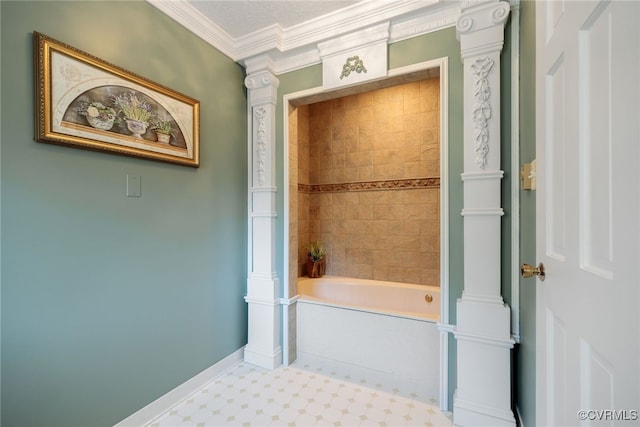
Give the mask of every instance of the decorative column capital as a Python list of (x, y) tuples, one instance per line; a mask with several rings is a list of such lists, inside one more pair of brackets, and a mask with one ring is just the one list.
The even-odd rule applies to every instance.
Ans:
[(279, 85), (279, 81), (274, 74), (267, 70), (263, 70), (256, 72), (249, 75), (245, 78), (245, 84), (248, 89), (257, 89), (269, 86), (273, 86), (277, 88)]
[(279, 80), (273, 73), (268, 70), (262, 70), (251, 74), (246, 77), (244, 82), (246, 87), (249, 89), (249, 101), (251, 106), (265, 103), (276, 104), (277, 100), (277, 89), (279, 85)]
[(504, 26), (509, 15), (511, 6), (507, 1), (489, 1), (464, 8), (456, 24), (456, 33), (461, 45), (461, 55), (463, 59), (470, 57), (502, 50), (504, 35)]

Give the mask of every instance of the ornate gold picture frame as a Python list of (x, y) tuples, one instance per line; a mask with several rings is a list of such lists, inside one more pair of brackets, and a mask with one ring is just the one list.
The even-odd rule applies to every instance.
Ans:
[(34, 31), (35, 79), (35, 141), (150, 159), (195, 167), (199, 167), (199, 101), (167, 88), (40, 33)]

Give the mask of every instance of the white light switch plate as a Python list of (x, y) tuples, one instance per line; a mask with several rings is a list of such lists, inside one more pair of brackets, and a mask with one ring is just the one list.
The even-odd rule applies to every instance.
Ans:
[(126, 195), (129, 197), (141, 197), (141, 177), (136, 175), (131, 175), (127, 175)]

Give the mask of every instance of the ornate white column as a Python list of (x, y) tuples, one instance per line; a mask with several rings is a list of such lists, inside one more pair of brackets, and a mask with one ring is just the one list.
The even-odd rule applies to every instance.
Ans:
[(273, 369), (281, 365), (282, 359), (280, 343), (279, 306), (279, 282), (276, 272), (276, 173), (275, 162), (276, 152), (275, 131), (277, 92), (279, 81), (269, 70), (265, 69), (247, 75), (245, 82), (248, 92), (250, 122), (249, 147), (249, 190), (248, 269), (247, 292), (245, 300), (248, 304), (248, 342), (244, 354), (244, 361), (269, 369)]
[(457, 301), (457, 324), (454, 332), (457, 342), (457, 388), (454, 399), (454, 424), (462, 426), (489, 426), (516, 425), (511, 406), (511, 350), (514, 344), (510, 331), (510, 309), (503, 301), (500, 290), (501, 252), (501, 183), (503, 172), (500, 167), (500, 56), (503, 45), (504, 27), (511, 7), (505, 1), (487, 1), (464, 8), (456, 25), (464, 67), (464, 172), (462, 176), (464, 191), (464, 286), (462, 298)]

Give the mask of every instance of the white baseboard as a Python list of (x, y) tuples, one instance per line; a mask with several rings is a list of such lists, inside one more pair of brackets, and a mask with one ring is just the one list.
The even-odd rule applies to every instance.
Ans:
[(283, 358), (282, 357), (282, 352), (280, 346), (275, 350), (273, 354), (267, 354), (267, 355), (254, 351), (246, 346), (244, 353), (244, 361), (249, 364), (264, 368), (264, 369), (273, 370), (281, 366)]
[(195, 393), (204, 386), (243, 361), (244, 345), (243, 347), (193, 377), (133, 414), (116, 424), (114, 427), (139, 427), (150, 423), (155, 419), (169, 410), (178, 403)]
[(479, 426), (506, 427), (516, 427), (516, 420), (511, 410), (505, 410), (502, 408), (497, 408), (459, 398), (457, 389), (454, 398), (454, 408), (453, 412), (454, 416), (453, 422), (455, 426), (466, 426), (470, 425)]

